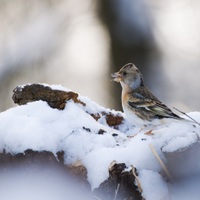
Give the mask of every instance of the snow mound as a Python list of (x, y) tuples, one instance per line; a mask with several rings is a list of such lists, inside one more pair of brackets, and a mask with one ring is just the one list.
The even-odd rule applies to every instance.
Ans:
[[(132, 126), (126, 119), (123, 113), (104, 108), (87, 98), (79, 95), (79, 99), (87, 104), (86, 106), (69, 101), (66, 105), (64, 110), (51, 109), (46, 102), (40, 101), (30, 103), (12, 108), (4, 112), (0, 113), (0, 152), (6, 151), (14, 154), (21, 153), (28, 149), (39, 151), (45, 150), (54, 153), (55, 157), (57, 152), (64, 151), (65, 155), (64, 160), (65, 164), (72, 164), (77, 161), (81, 161), (86, 168), (88, 173), (88, 179), (93, 189), (97, 187), (108, 178), (108, 167), (113, 160), (121, 163), (125, 163), (127, 167), (132, 165), (137, 168), (139, 175), (139, 179), (143, 187), (143, 194), (146, 200), (157, 199), (161, 199), (167, 196), (167, 184), (158, 173), (161, 171), (160, 165), (151, 151), (148, 145), (152, 144), (158, 153), (161, 159), (165, 159), (160, 149), (167, 152), (171, 152), (188, 146), (196, 142), (200, 135), (200, 127), (191, 123), (186, 123), (175, 121), (173, 123), (160, 127), (153, 131), (153, 135), (146, 135), (145, 130), (138, 132), (139, 128)], [(120, 125), (118, 130), (108, 126), (105, 119), (101, 118), (96, 121), (89, 113), (99, 113), (104, 111), (111, 112), (117, 115), (121, 115), (125, 118), (124, 123)], [(194, 112), (188, 114), (196, 120), (200, 121), (200, 112)], [(52, 86), (53, 89), (60, 89), (70, 91), (60, 86)]]

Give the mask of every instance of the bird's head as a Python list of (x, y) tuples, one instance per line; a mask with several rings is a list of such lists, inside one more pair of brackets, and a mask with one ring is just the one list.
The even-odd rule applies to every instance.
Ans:
[(143, 79), (142, 75), (138, 69), (134, 64), (130, 63), (129, 63), (124, 66), (117, 72), (113, 74), (112, 75), (114, 81), (119, 82), (121, 83), (122, 87), (125, 86), (127, 86), (132, 89), (135, 89), (141, 86), (143, 86)]

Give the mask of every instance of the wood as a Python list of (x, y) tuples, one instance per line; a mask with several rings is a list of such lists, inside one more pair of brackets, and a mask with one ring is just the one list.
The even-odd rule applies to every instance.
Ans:
[[(200, 174), (200, 169), (199, 165), (200, 161), (200, 142), (198, 139), (196, 142), (186, 147), (173, 152), (168, 152), (162, 151), (167, 161), (167, 167), (169, 170), (174, 179), (178, 180), (186, 178), (193, 176), (199, 176)], [(162, 147), (161, 151), (163, 149)]]
[(140, 192), (139, 193), (139, 188), (133, 183), (137, 182), (134, 175), (133, 174), (133, 170), (126, 170), (127, 166), (123, 163), (120, 163), (112, 162), (110, 167), (109, 168), (109, 178), (101, 184), (98, 188), (94, 190), (94, 194), (97, 198), (103, 200), (103, 199), (107, 199), (124, 200), (122, 199), (131, 200), (143, 200), (143, 199)]
[[(55, 90), (47, 86), (46, 86), (39, 84), (30, 84), (22, 87), (20, 86), (16, 87), (13, 91), (14, 93), (12, 97), (13, 100), (15, 104), (22, 105), (27, 104), (27, 103), (41, 100), (47, 102), (50, 107), (53, 108), (57, 109), (62, 110), (64, 109), (68, 101), (70, 100), (74, 101), (74, 103), (80, 104), (84, 106), (87, 106), (85, 102), (81, 101), (78, 94), (74, 92), (70, 91), (68, 92), (60, 90)], [(109, 126), (113, 128), (118, 129), (121, 124), (123, 123), (124, 119), (122, 115), (118, 114), (114, 114), (111, 112), (102, 111), (104, 112), (96, 113), (87, 113), (89, 114), (97, 121), (102, 118), (104, 118)]]

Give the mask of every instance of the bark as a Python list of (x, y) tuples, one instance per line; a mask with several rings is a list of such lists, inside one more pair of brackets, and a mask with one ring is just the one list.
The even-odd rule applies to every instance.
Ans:
[[(42, 85), (38, 84), (33, 84), (29, 85), (25, 85), (24, 87), (16, 87), (13, 91), (14, 93), (12, 97), (13, 100), (15, 104), (22, 105), (27, 104), (27, 103), (41, 100), (47, 102), (50, 107), (55, 108), (61, 110), (63, 110), (68, 101), (71, 100), (75, 103), (82, 104), (80, 105), (86, 106), (86, 103), (82, 101), (79, 99), (79, 95), (76, 93), (71, 91), (69, 92), (58, 90), (54, 90), (47, 86)], [(89, 113), (95, 120), (99, 120), (101, 117), (105, 117), (106, 121), (109, 127), (110, 126), (116, 128), (121, 124), (122, 124), (124, 119), (123, 116), (114, 114), (111, 112), (107, 112), (103, 111), (105, 112), (95, 113)]]
[(167, 161), (167, 167), (174, 181), (178, 181), (178, 180), (187, 178), (189, 177), (198, 175), (198, 177), (200, 173), (199, 162), (200, 164), (200, 159), (198, 155), (200, 154), (200, 142), (199, 140), (194, 143), (193, 144), (186, 147), (173, 152), (164, 152), (163, 150), (163, 153)]

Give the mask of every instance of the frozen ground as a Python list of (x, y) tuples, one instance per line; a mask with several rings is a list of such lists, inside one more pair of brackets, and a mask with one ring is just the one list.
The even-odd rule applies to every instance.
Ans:
[[(139, 128), (133, 126), (126, 120), (120, 125), (118, 130), (108, 127), (106, 120), (101, 118), (99, 121), (95, 121), (88, 113), (98, 113), (102, 111), (110, 111), (93, 102), (87, 98), (80, 96), (81, 100), (87, 104), (85, 106), (69, 101), (63, 111), (50, 108), (46, 102), (40, 101), (12, 108), (4, 112), (0, 113), (0, 151), (7, 150), (5, 151), (15, 154), (23, 152), (28, 149), (40, 151), (44, 150), (49, 151), (55, 154), (59, 151), (64, 151), (66, 155), (64, 159), (66, 164), (72, 164), (78, 160), (81, 161), (88, 171), (88, 179), (92, 189), (98, 187), (102, 182), (108, 178), (108, 167), (113, 160), (119, 163), (124, 163), (129, 167), (132, 165), (138, 169), (139, 177), (143, 190), (143, 197), (147, 200), (160, 200), (162, 199), (187, 200), (191, 199), (196, 200), (200, 198), (198, 188), (200, 182), (197, 178), (188, 180), (178, 185), (172, 185), (167, 183), (160, 174), (161, 167), (148, 146), (152, 144), (163, 161), (166, 162), (160, 148), (164, 146), (163, 150), (169, 152), (180, 149), (197, 142), (200, 135), (200, 126), (196, 125), (195, 128), (192, 123), (186, 123), (174, 121), (170, 124), (160, 127), (153, 131), (153, 135), (147, 135), (142, 131), (138, 133)], [(198, 121), (200, 121), (200, 112), (193, 112), (188, 114)], [(0, 174), (0, 182), (4, 181), (7, 183), (11, 177)], [(52, 86), (53, 89), (57, 89), (68, 90), (60, 86)], [(101, 129), (105, 130), (104, 134), (98, 134)], [(111, 112), (122, 115), (124, 114), (112, 110)], [(6, 189), (0, 191), (5, 193)], [(134, 137), (126, 137), (134, 135)]]

